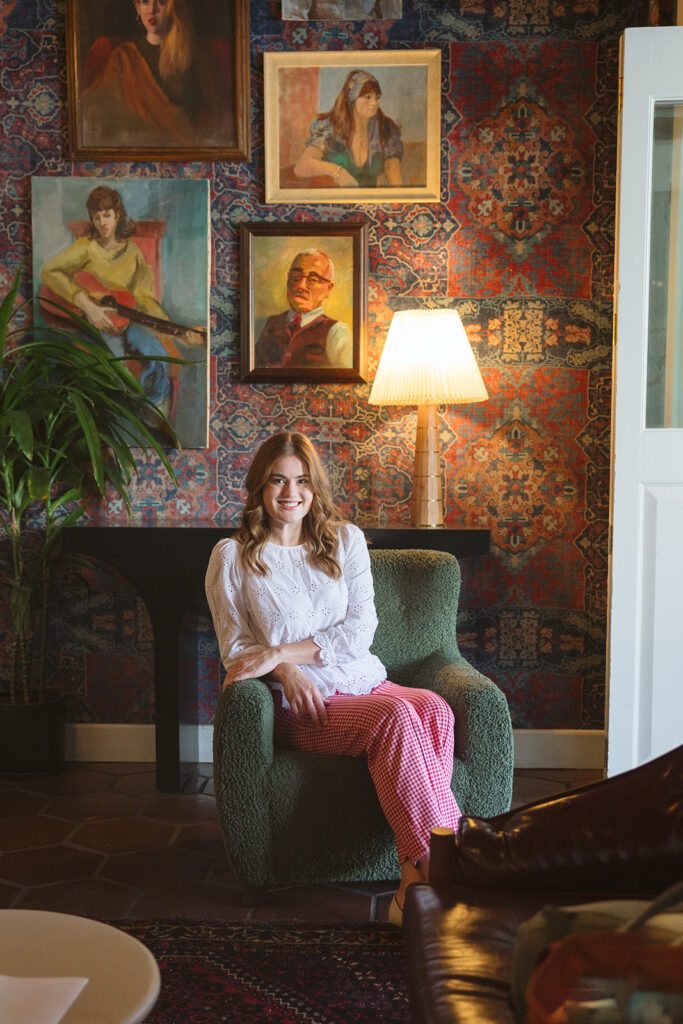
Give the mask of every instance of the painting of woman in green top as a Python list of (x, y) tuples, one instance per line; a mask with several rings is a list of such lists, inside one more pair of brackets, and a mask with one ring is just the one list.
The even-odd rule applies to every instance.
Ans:
[(355, 68), (348, 74), (331, 110), (319, 114), (311, 125), (309, 141), (294, 168), (294, 173), (300, 177), (330, 175), (338, 187), (376, 187), (381, 176), (387, 186), (393, 187), (402, 185), (400, 162), (404, 154), (400, 128), (393, 119), (384, 114), (380, 106), (382, 91), (377, 78), (367, 71)]
[(375, 202), (439, 201), (440, 195), (440, 50), (404, 50), (380, 52), (264, 53), (265, 171), (265, 202)]

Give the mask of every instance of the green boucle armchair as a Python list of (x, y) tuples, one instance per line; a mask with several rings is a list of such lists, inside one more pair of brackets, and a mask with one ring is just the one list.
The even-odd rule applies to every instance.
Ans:
[[(400, 874), (394, 839), (381, 810), (365, 759), (304, 753), (280, 748), (273, 743), (273, 703), (269, 687), (259, 679), (248, 679), (227, 687), (220, 696), (214, 726), (214, 775), (218, 813), (229, 863), (237, 879), (246, 887), (258, 889), (283, 884), (396, 879)], [(498, 687), (475, 669), (460, 655), (455, 631), (461, 575), (457, 559), (444, 552), (414, 550), (370, 550), (379, 624), (372, 649), (387, 667), (387, 677), (396, 683), (424, 687), (440, 693), (449, 703), (455, 715), (455, 751), (452, 789), (464, 814), (491, 817), (509, 810), (512, 791), (513, 765), (512, 729), (506, 699)]]

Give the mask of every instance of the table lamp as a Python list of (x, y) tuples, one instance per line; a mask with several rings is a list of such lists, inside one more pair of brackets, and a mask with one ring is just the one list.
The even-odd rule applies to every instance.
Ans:
[(369, 399), (370, 404), (385, 405), (417, 405), (418, 409), (411, 509), (411, 525), (419, 527), (443, 527), (443, 503), (441, 479), (441, 462), (438, 420), (436, 406), (442, 404), (460, 404), (485, 401), (489, 397), (460, 317), (455, 309), (410, 309), (394, 313)]

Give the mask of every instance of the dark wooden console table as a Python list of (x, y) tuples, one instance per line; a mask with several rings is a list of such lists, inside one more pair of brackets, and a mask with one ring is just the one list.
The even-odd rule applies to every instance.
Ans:
[[(192, 694), (184, 694), (184, 682), (180, 668), (179, 645), (182, 621), (190, 597), (204, 586), (204, 578), (211, 551), (216, 543), (234, 531), (228, 528), (196, 527), (71, 527), (64, 530), (63, 543), (65, 551), (93, 556), (119, 570), (137, 590), (149, 610), (154, 637), (154, 658), (157, 786), (162, 791), (179, 791), (187, 773), (183, 766), (196, 763), (198, 756), (198, 731), (186, 717), (186, 709), (192, 706)], [(489, 553), (490, 530), (393, 528), (363, 529), (367, 539), (374, 548), (409, 548), (445, 550), (459, 557)]]

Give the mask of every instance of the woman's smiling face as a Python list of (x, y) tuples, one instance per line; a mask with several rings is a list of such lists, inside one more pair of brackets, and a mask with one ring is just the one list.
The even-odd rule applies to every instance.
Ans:
[(263, 489), (263, 506), (269, 521), (269, 525), (272, 533), (298, 534), (303, 520), (311, 507), (313, 496), (308, 469), (297, 456), (280, 456), (272, 465), (268, 479)]
[(169, 26), (168, 4), (167, 0), (136, 0), (136, 8), (149, 42), (158, 43), (168, 30)]

